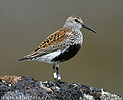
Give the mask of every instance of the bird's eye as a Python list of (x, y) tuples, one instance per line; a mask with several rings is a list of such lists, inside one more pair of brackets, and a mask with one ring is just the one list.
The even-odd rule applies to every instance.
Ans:
[(79, 23), (78, 19), (74, 19), (76, 20), (74, 21)]

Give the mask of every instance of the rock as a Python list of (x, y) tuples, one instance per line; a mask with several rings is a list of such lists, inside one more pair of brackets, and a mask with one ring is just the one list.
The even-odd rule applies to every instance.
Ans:
[(18, 100), (16, 99), (25, 100), (34, 100), (32, 99), (39, 100), (122, 100), (123, 98), (123, 97), (120, 96), (115, 94), (112, 94), (102, 89), (99, 89), (85, 85), (84, 85), (77, 83), (70, 84), (66, 82), (54, 82), (48, 81), (44, 82), (35, 80), (33, 77), (28, 78), (23, 76), (22, 77), (14, 76), (3, 76), (5, 77), (0, 77), (0, 99), (5, 100)]

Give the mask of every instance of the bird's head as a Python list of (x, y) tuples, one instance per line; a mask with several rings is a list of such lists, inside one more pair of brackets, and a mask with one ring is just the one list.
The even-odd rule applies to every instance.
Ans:
[(85, 28), (95, 33), (96, 33), (96, 31), (89, 27), (84, 24), (82, 19), (80, 17), (76, 16), (72, 16), (68, 17), (68, 18), (65, 23), (64, 27), (69, 27), (78, 29), (83, 28)]

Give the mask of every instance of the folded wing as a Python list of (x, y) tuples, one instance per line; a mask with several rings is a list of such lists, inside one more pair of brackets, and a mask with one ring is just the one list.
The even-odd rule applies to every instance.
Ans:
[(59, 49), (64, 49), (65, 46), (60, 44), (65, 40), (67, 36), (66, 32), (70, 31), (67, 29), (63, 29), (63, 28), (59, 30), (52, 34), (48, 37), (40, 44), (38, 48), (36, 48), (33, 52), (28, 55), (27, 55), (17, 61), (31, 60), (35, 59), (37, 57), (41, 57), (42, 56), (50, 53), (58, 50)]

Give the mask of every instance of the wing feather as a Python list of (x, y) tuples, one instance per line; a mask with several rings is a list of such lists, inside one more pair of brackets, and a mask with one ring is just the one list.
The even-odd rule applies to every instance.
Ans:
[(32, 59), (36, 57), (45, 55), (51, 52), (57, 51), (58, 49), (66, 47), (62, 45), (61, 45), (64, 40), (65, 40), (67, 36), (66, 32), (70, 31), (68, 30), (70, 29), (65, 29), (63, 28), (59, 30), (52, 34), (48, 37), (40, 44), (38, 48), (36, 48), (33, 52), (28, 55), (27, 54), (24, 58), (20, 59), (19, 60), (19, 61), (28, 60)]

